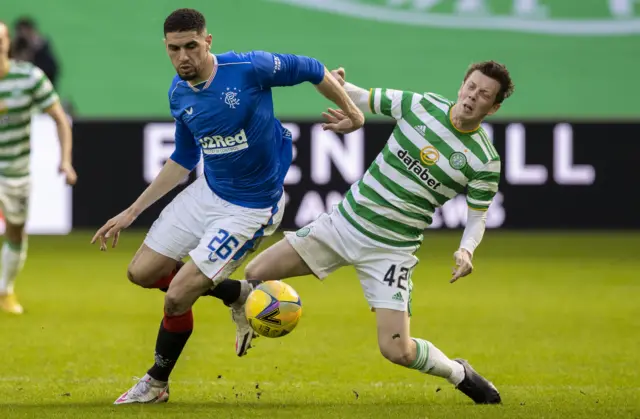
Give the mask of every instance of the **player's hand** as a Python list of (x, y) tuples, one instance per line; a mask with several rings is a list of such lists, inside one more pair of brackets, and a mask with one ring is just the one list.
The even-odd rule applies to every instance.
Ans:
[(75, 184), (77, 180), (77, 175), (71, 163), (66, 162), (62, 162), (59, 167), (59, 173), (61, 173), (65, 175), (65, 179), (67, 184), (70, 185), (75, 185)]
[(346, 74), (344, 68), (340, 67), (340, 68), (332, 70), (331, 73), (334, 78), (339, 82), (341, 86), (345, 86), (344, 85), (346, 81)]
[(112, 247), (115, 248), (117, 244), (121, 230), (122, 230), (130, 226), (137, 217), (137, 216), (131, 208), (129, 208), (109, 220), (98, 230), (91, 241), (93, 245), (98, 239), (100, 242), (100, 251), (106, 251), (108, 242), (111, 237), (113, 237)]
[(469, 275), (473, 270), (473, 266), (471, 260), (472, 259), (471, 255), (467, 250), (463, 249), (458, 249), (454, 254), (454, 258), (456, 266), (452, 271), (452, 277), (449, 283), (454, 283), (458, 279), (465, 276)]
[(337, 133), (346, 134), (355, 131), (364, 125), (364, 118), (355, 121), (347, 116), (342, 110), (329, 108), (327, 112), (322, 113), (323, 116), (328, 122), (322, 125), (323, 130), (329, 130)]

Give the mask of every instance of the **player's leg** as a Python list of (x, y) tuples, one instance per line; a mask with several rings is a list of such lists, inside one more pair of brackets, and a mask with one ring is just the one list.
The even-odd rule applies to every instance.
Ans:
[[(236, 326), (236, 333), (235, 348), (237, 356), (244, 356), (251, 347), (252, 340), (257, 337), (245, 315), (245, 304), (250, 293), (258, 284), (267, 280), (276, 280), (311, 274), (311, 270), (285, 239), (268, 248), (251, 261), (245, 270), (245, 279), (238, 281), (232, 281), (240, 286), (237, 296), (230, 306), (232, 318)], [(274, 261), (283, 262), (275, 265)]]
[[(143, 243), (134, 256), (127, 269), (127, 276), (131, 282), (142, 287), (156, 289), (166, 292), (172, 280), (184, 264), (182, 260), (190, 250), (198, 246), (199, 238), (204, 232), (204, 226), (202, 220), (205, 216), (201, 209), (190, 203), (207, 187), (203, 178), (199, 178), (183, 191), (177, 195), (171, 203), (165, 207), (150, 229)], [(215, 289), (205, 290), (203, 294), (213, 296), (220, 299), (228, 305), (237, 299), (240, 292), (240, 284), (236, 281), (228, 280), (221, 284)]]
[(499, 393), (492, 384), (474, 371), (466, 361), (457, 359), (453, 361), (431, 342), (420, 338), (412, 337), (410, 333), (411, 293), (412, 289), (411, 272), (417, 261), (413, 255), (399, 251), (367, 251), (363, 262), (356, 264), (356, 269), (368, 302), (376, 314), (379, 349), (384, 357), (395, 364), (445, 379), (477, 403), (500, 403)]
[(377, 324), (378, 344), (382, 355), (394, 364), (418, 370), (425, 373), (444, 378), (452, 384), (457, 385), (464, 379), (464, 369), (462, 365), (450, 359), (429, 341), (411, 337), (409, 317), (408, 312), (400, 310), (376, 307), (375, 309)]
[[(245, 269), (246, 280), (240, 281), (244, 284), (257, 284), (264, 281), (273, 280), (279, 280), (312, 274), (322, 280), (332, 272), (348, 263), (342, 255), (346, 253), (346, 249), (342, 246), (338, 232), (333, 228), (330, 214), (322, 214), (319, 218), (307, 226), (295, 232), (285, 233), (285, 238), (263, 251), (252, 260)], [(249, 344), (254, 336), (253, 332), (244, 314), (244, 306), (248, 293), (244, 293), (231, 307), (238, 306), (233, 318), (237, 325), (236, 348), (238, 356), (243, 356), (250, 346), (244, 347), (238, 343), (240, 338), (247, 340)], [(239, 335), (242, 331), (246, 331), (248, 338)]]
[[(196, 227), (187, 222), (184, 227), (194, 232), (201, 225), (204, 231), (196, 247), (187, 253), (192, 259), (180, 269), (170, 284), (165, 299), (165, 312), (156, 343), (155, 364), (135, 386), (116, 400), (115, 404), (159, 402), (168, 400), (168, 386), (169, 376), (193, 330), (193, 318), (191, 307), (204, 292), (220, 283), (238, 268), (266, 225), (270, 225), (273, 214), (270, 209), (256, 210), (238, 207), (221, 200), (208, 190), (201, 189), (200, 193), (196, 190), (185, 202), (193, 206), (200, 221)], [(147, 242), (159, 249), (153, 237)], [(197, 214), (198, 209), (202, 210), (202, 214)]]
[[(184, 281), (197, 287), (199, 277), (185, 267), (180, 261), (200, 243), (200, 239), (206, 232), (206, 215), (208, 208), (204, 196), (206, 185), (203, 180), (199, 179), (180, 193), (163, 210), (148, 232), (143, 244), (134, 257), (128, 268), (128, 278), (137, 285), (149, 288), (158, 288), (166, 290), (165, 302), (176, 302), (176, 294), (170, 294), (172, 281), (180, 276), (185, 277)], [(172, 353), (175, 357), (174, 362), (189, 338), (193, 329), (193, 318), (188, 314), (180, 316), (164, 316), (157, 341), (156, 347), (165, 342), (159, 353), (169, 353), (165, 358), (172, 359)], [(166, 401), (168, 397), (168, 386), (160, 387), (146, 375), (142, 380), (116, 400), (114, 404), (140, 403), (153, 401), (158, 402)], [(165, 349), (167, 329), (176, 336), (173, 340), (176, 344)], [(176, 285), (174, 293), (186, 288)], [(176, 314), (173, 308), (169, 314)], [(208, 288), (204, 287), (200, 295)], [(206, 284), (211, 288), (211, 281)]]
[[(224, 279), (207, 293), (221, 299), (230, 308), (232, 319), (236, 326), (236, 330), (235, 349), (238, 356), (244, 356), (251, 347), (251, 343), (253, 338), (257, 337), (250, 325), (245, 314), (245, 305), (247, 298), (255, 286), (261, 282), (260, 280), (236, 280)], [(257, 249), (262, 239), (271, 235), (276, 231), (280, 224), (284, 213), (285, 199), (284, 194), (279, 203), (274, 207), (270, 209), (269, 219), (259, 229), (249, 241), (244, 245), (240, 254), (236, 255), (239, 265), (251, 253)], [(250, 273), (253, 268), (248, 268)]]
[(476, 372), (466, 360), (460, 359), (451, 360), (437, 347), (429, 341), (410, 336), (409, 323), (409, 317), (406, 311), (384, 308), (375, 308), (376, 316), (379, 348), (384, 357), (395, 364), (445, 379), (475, 402), (481, 404), (494, 404), (502, 402), (496, 387)]
[(23, 313), (23, 309), (16, 296), (14, 289), (15, 280), (25, 263), (27, 254), (27, 237), (24, 231), (24, 224), (14, 224), (6, 221), (5, 238), (1, 252), (0, 295), (0, 308), (4, 311), (15, 314), (19, 314)]
[(114, 404), (146, 403), (157, 403), (169, 401), (169, 377), (187, 342), (193, 331), (193, 319), (192, 306), (203, 293), (211, 287), (211, 279), (200, 270), (193, 261), (189, 261), (180, 270), (170, 284), (165, 296), (164, 315), (159, 329), (155, 347), (154, 364), (140, 380), (133, 387), (118, 398)]
[(0, 307), (3, 311), (19, 315), (23, 312), (23, 308), (17, 299), (14, 289), (15, 280), (22, 269), (26, 260), (28, 243), (25, 227), (28, 211), (29, 187), (29, 177), (14, 179), (5, 179), (0, 182), (0, 201), (5, 219), (5, 235), (0, 258)]

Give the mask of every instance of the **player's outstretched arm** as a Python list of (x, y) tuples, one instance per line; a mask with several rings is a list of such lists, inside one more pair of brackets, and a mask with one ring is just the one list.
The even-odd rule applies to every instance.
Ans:
[[(406, 91), (384, 88), (374, 88), (366, 90), (346, 81), (344, 68), (339, 68), (331, 71), (331, 73), (334, 77), (343, 87), (350, 98), (362, 112), (383, 115), (399, 120), (412, 111), (413, 107), (422, 100), (422, 95), (410, 91)], [(330, 109), (329, 113), (336, 117), (336, 111)], [(325, 118), (329, 119), (326, 114)]]
[(361, 128), (364, 124), (364, 116), (325, 66), (319, 61), (313, 58), (301, 55), (273, 53), (262, 51), (254, 51), (249, 55), (254, 67), (258, 83), (263, 88), (267, 88), (287, 86), (294, 86), (306, 82), (312, 83), (321, 94), (339, 107), (346, 117), (337, 124), (325, 124), (325, 128), (341, 133), (348, 133)]

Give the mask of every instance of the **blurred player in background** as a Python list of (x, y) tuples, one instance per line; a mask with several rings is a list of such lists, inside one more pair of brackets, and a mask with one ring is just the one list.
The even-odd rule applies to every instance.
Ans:
[(14, 282), (26, 259), (27, 251), (27, 238), (25, 232), (25, 225), (28, 213), (30, 189), (29, 165), (30, 159), (30, 129), (32, 110), (43, 111), (50, 115), (55, 122), (61, 147), (60, 172), (64, 174), (67, 184), (71, 185), (75, 184), (77, 177), (72, 164), (72, 134), (70, 124), (51, 83), (41, 69), (28, 62), (17, 61), (9, 58), (10, 37), (7, 25), (0, 21), (0, 203), (6, 224), (5, 238), (1, 253), (0, 294), (0, 309), (10, 313), (21, 314), (23, 310), (14, 293)]
[(59, 79), (60, 67), (58, 60), (55, 55), (50, 41), (40, 32), (35, 21), (31, 18), (26, 16), (17, 20), (14, 24), (14, 34), (12, 41), (11, 52), (12, 58), (22, 61), (30, 62), (42, 70), (55, 88)]
[[(345, 81), (342, 68), (333, 72), (361, 111), (385, 115), (398, 121), (386, 146), (359, 181), (353, 184), (343, 201), (330, 214), (323, 214), (315, 221), (295, 232), (286, 233), (286, 237), (257, 256), (246, 268), (246, 277), (251, 280), (275, 280), (311, 274), (323, 279), (341, 266), (354, 266), (371, 309), (376, 313), (379, 349), (393, 363), (446, 379), (477, 403), (495, 404), (501, 400), (497, 389), (462, 359), (451, 360), (430, 342), (410, 336), (412, 272), (419, 260), (414, 254), (422, 243), (424, 230), (431, 224), (435, 210), (466, 189), (468, 208), (467, 222), (459, 248), (454, 254), (456, 265), (450, 282), (472, 273), (472, 254), (484, 235), (486, 213), (498, 189), (501, 167), (500, 158), (481, 125), (484, 118), (496, 112), (514, 88), (507, 68), (493, 61), (474, 64), (467, 71), (455, 102), (433, 93), (422, 94), (379, 88), (367, 91)], [(345, 118), (342, 112), (331, 109), (324, 115), (328, 122), (324, 128), (335, 131)]]
[[(182, 192), (164, 209), (128, 268), (128, 278), (142, 287), (166, 289), (165, 314), (157, 337), (154, 364), (140, 381), (117, 399), (114, 404), (160, 402), (167, 401), (169, 396), (169, 376), (193, 329), (192, 306), (201, 295), (213, 295), (227, 302), (234, 302), (241, 293), (245, 299), (251, 289), (234, 280), (226, 279), (255, 247), (260, 238), (271, 234), (280, 224), (284, 208), (283, 181), (292, 160), (291, 135), (274, 116), (271, 88), (311, 82), (317, 90), (343, 110), (346, 116), (336, 127), (337, 132), (348, 133), (358, 129), (364, 124), (364, 116), (324, 65), (314, 59), (302, 56), (263, 52), (211, 54), (212, 37), (206, 30), (204, 15), (192, 9), (178, 9), (166, 18), (164, 26), (166, 50), (177, 72), (168, 92), (171, 112), (175, 120), (176, 149), (154, 181), (129, 208), (106, 223), (95, 235), (92, 242), (100, 241), (102, 251), (111, 237), (115, 246), (121, 230), (129, 226), (139, 214), (179, 184), (195, 167), (204, 155), (204, 174)], [(253, 332), (247, 321), (241, 303), (230, 307), (237, 326), (236, 351), (240, 356), (245, 353)], [(180, 261), (188, 254), (192, 259), (185, 264)]]

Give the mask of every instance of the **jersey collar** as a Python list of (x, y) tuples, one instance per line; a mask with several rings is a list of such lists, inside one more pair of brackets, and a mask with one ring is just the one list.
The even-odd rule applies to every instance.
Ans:
[[(211, 74), (207, 80), (202, 88), (203, 89), (200, 89), (192, 85), (191, 83), (187, 82), (187, 84), (193, 91), (198, 92), (207, 89), (211, 84), (217, 73), (218, 69), (218, 62), (217, 58), (215, 54), (211, 53), (210, 55), (212, 56), (213, 60), (213, 69)], [(201, 85), (203, 82), (197, 84), (197, 86)]]

